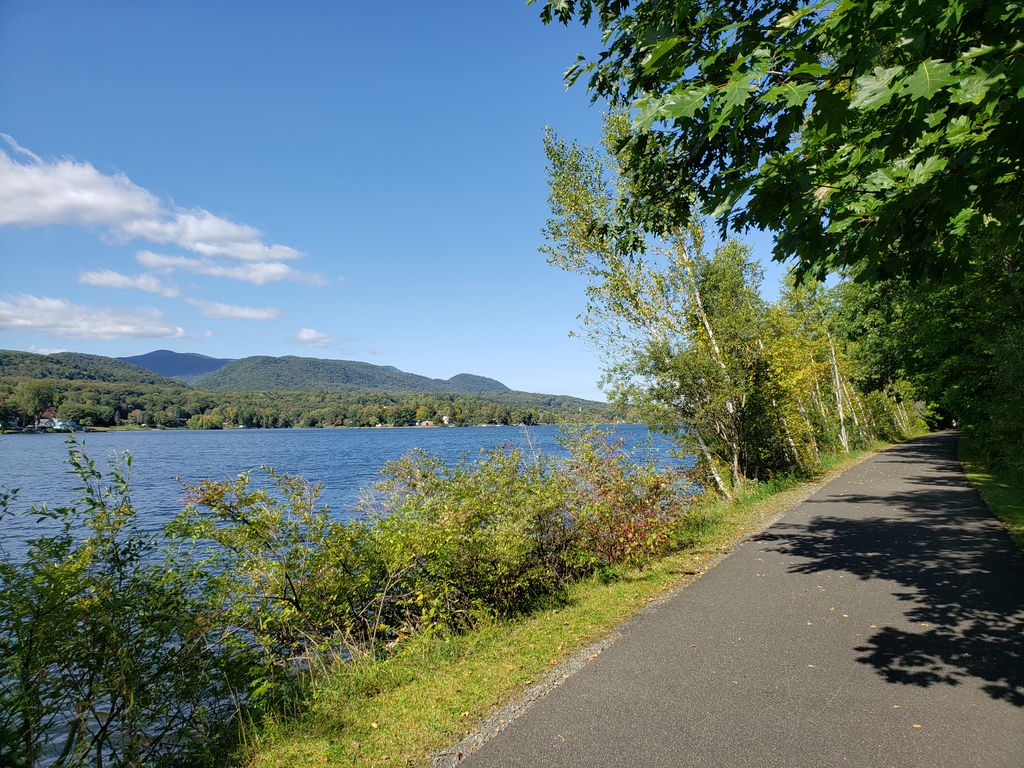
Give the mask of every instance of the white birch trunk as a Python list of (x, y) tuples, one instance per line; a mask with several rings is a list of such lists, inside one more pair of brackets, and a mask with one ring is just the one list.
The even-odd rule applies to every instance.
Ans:
[[(708, 337), (709, 342), (717, 363), (724, 374), (727, 386), (731, 384), (723, 354), (717, 343), (712, 325), (704, 307), (697, 281), (696, 271), (692, 260), (684, 248), (680, 246), (679, 251), (690, 277), (690, 288), (698, 317)], [(735, 422), (722, 435), (726, 443), (730, 446), (733, 457), (732, 468), (734, 487), (739, 487), (742, 481), (739, 468), (739, 449), (738, 440), (735, 434)], [(737, 415), (736, 405), (730, 394), (726, 401), (726, 409), (733, 422)]]
[(822, 417), (826, 422), (828, 419), (828, 415), (823, 400), (817, 378), (815, 378), (814, 385), (814, 401)]
[(833, 383), (839, 420), (841, 445), (845, 453), (849, 453), (849, 442), (845, 424), (845, 417), (843, 403), (842, 383), (840, 379), (837, 360), (834, 346), (829, 336), (829, 346), (831, 365), (833, 376)]
[(729, 500), (733, 500), (733, 496), (728, 489), (716, 468), (711, 454), (699, 430), (694, 430), (694, 434), (696, 435), (700, 449), (708, 466), (710, 472), (720, 493)]
[(800, 413), (807, 425), (814, 457), (816, 464), (820, 459), (820, 453), (814, 432), (813, 426), (810, 421), (809, 416), (802, 402), (802, 398), (797, 397), (797, 406)]

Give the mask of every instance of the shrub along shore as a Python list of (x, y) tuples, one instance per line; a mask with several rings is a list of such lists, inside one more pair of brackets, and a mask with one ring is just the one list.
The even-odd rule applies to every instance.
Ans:
[(434, 754), (455, 745), (497, 709), (558, 670), (558, 666), (609, 633), (652, 600), (672, 590), (683, 588), (712, 568), (737, 540), (757, 532), (784, 510), (813, 494), (817, 489), (885, 445), (878, 443), (844, 454), (826, 456), (813, 471), (747, 487), (734, 503), (709, 496), (692, 505), (671, 551), (640, 566), (593, 574), (570, 585), (560, 600), (520, 618), (487, 620), (462, 635), (419, 637), (388, 659), (355, 665), (327, 676), (319, 685), (303, 717), (268, 722), (250, 732), (243, 763), (262, 768), (320, 766), (326, 764), (358, 766), (429, 765)]
[[(808, 473), (745, 486), (737, 503), (699, 497), (689, 470), (640, 466), (601, 430), (567, 427), (563, 461), (498, 448), (453, 467), (420, 452), (388, 465), (360, 504), (361, 518), (343, 523), (318, 503), (318, 489), (300, 478), (263, 470), (191, 487), (186, 507), (172, 524), (157, 534), (147, 533), (135, 514), (130, 491), (130, 456), (105, 475), (71, 442), (70, 462), (82, 483), (80, 504), (35, 512), (50, 522), (24, 553), (4, 553), (0, 567), (0, 763), (23, 766), (300, 764), (402, 764), (419, 761), (457, 737), (481, 715), (589, 640), (606, 632), (650, 597), (707, 563), (707, 558), (793, 497), (771, 494), (798, 484)], [(2, 498), (3, 518), (13, 515), (9, 493)]]

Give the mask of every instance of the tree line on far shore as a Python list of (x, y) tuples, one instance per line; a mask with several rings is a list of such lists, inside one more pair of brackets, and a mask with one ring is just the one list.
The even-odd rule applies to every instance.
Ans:
[(355, 392), (213, 392), (172, 385), (122, 384), (95, 381), (23, 379), (0, 381), (0, 423), (5, 427), (32, 427), (42, 414), (51, 413), (62, 420), (85, 427), (132, 425), (165, 428), (215, 429), (236, 427), (253, 428), (411, 426), (427, 422), (437, 425), (463, 426), (476, 424), (525, 425), (571, 421), (587, 422), (612, 420), (614, 413), (609, 405), (569, 397), (504, 393), (482, 396), (417, 393)]

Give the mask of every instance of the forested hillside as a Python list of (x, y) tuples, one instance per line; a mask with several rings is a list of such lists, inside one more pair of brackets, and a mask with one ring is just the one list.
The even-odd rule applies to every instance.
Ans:
[[(447, 382), (420, 377), (379, 366), (367, 365), (368, 373), (345, 365), (320, 367), (314, 363), (342, 363), (293, 358), (315, 364), (294, 369), (310, 372), (356, 371), (351, 378), (364, 384), (320, 388), (317, 377), (301, 379), (305, 385), (262, 389), (240, 386), (238, 391), (214, 390), (161, 376), (120, 361), (98, 356), (69, 353), (42, 355), (20, 352), (0, 352), (0, 423), (30, 425), (42, 413), (53, 407), (61, 418), (84, 426), (105, 427), (119, 424), (210, 429), (229, 427), (408, 426), (429, 421), (439, 425), (547, 423), (561, 421), (610, 421), (615, 414), (607, 404), (564, 396), (516, 392), (493, 380), (462, 374)], [(390, 390), (372, 389), (366, 381), (391, 384)], [(438, 390), (439, 385), (450, 385), (450, 391)], [(283, 361), (288, 368), (288, 358), (266, 358)], [(416, 391), (412, 386), (435, 387)], [(265, 358), (249, 358), (238, 363)]]
[(168, 385), (175, 383), (166, 377), (122, 361), (104, 356), (65, 352), (43, 355), (18, 351), (0, 350), (0, 380), (29, 379), (51, 379), (93, 381), (125, 384)]
[(379, 366), (363, 362), (287, 356), (282, 357), (252, 356), (231, 362), (202, 377), (198, 382), (205, 389), (224, 391), (315, 390), (320, 391), (356, 391), (379, 390), (395, 392), (473, 393), (510, 391), (505, 385), (495, 380), (469, 374), (460, 374), (447, 380), (435, 379), (404, 372), (390, 366)]

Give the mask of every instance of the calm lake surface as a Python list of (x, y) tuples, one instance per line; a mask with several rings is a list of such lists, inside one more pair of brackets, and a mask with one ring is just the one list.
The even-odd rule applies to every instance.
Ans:
[[(156, 530), (182, 509), (183, 486), (206, 478), (225, 479), (264, 464), (324, 484), (322, 500), (340, 518), (351, 516), (360, 491), (374, 482), (383, 465), (418, 448), (452, 463), (491, 447), (506, 445), (563, 456), (557, 440), (561, 432), (557, 426), (547, 425), (528, 428), (512, 427), (232, 430), (219, 431), (153, 430), (78, 433), (77, 440), (100, 469), (118, 454), (128, 450), (133, 455), (132, 498), (145, 529)], [(0, 435), (0, 486), (20, 489), (15, 509), (24, 511), (35, 505), (57, 506), (75, 501), (76, 479), (68, 473), (66, 434)], [(617, 425), (609, 428), (639, 460), (651, 458), (661, 464), (677, 463), (668, 455), (672, 442), (640, 425)], [(38, 530), (33, 516), (19, 515), (2, 523), (0, 540), (15, 548)]]

